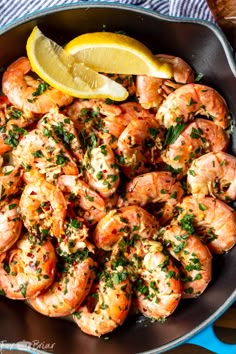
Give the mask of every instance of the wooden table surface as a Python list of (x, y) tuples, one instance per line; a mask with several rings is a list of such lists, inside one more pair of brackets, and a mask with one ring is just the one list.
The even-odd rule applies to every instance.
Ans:
[[(225, 343), (236, 344), (236, 301), (219, 319), (215, 322), (214, 327), (215, 332), (219, 339)], [(164, 353), (168, 354), (209, 354), (214, 352), (205, 349), (198, 346), (187, 344), (185, 344)], [(27, 354), (26, 352), (20, 351), (14, 351), (0, 350), (0, 354)], [(76, 353), (64, 353), (67, 354), (78, 354)], [(228, 354), (226, 353), (215, 353), (218, 354)]]

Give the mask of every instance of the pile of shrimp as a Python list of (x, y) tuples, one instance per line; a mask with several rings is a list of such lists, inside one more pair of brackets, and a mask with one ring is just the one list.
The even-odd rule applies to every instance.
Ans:
[(116, 103), (110, 100), (73, 98), (49, 86), (33, 73), (27, 56), (19, 58), (4, 71), (2, 79), (2, 95), (0, 99), (0, 149), (1, 159), (0, 188), (0, 294), (11, 299), (25, 300), (33, 309), (46, 316), (57, 317), (72, 315), (73, 320), (83, 332), (95, 336), (100, 336), (111, 332), (124, 323), (129, 314), (139, 314), (160, 321), (173, 314), (182, 299), (196, 298), (206, 290), (212, 278), (212, 260), (215, 254), (224, 254), (234, 247), (236, 240), (236, 214), (230, 203), (236, 199), (236, 158), (228, 153), (231, 121), (227, 105), (223, 97), (213, 88), (194, 82), (194, 70), (180, 58), (167, 55), (158, 55), (158, 59), (172, 66), (173, 76), (170, 80), (143, 76), (117, 75), (113, 77), (124, 85), (129, 91), (128, 101)]

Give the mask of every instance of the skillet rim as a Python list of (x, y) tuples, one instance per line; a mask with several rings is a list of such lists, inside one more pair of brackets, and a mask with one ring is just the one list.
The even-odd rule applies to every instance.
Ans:
[[(186, 23), (199, 24), (209, 29), (218, 39), (223, 49), (229, 66), (233, 76), (236, 78), (236, 64), (234, 56), (233, 49), (224, 33), (218, 25), (205, 20), (187, 17), (178, 17), (161, 14), (153, 10), (144, 8), (136, 5), (115, 3), (101, 2), (92, 1), (88, 0), (88, 2), (82, 1), (76, 3), (56, 5), (48, 8), (37, 10), (28, 14), (24, 15), (1, 27), (0, 28), (0, 36), (15, 28), (33, 20), (37, 20), (45, 16), (60, 12), (79, 9), (102, 8), (112, 8), (114, 9), (131, 11), (142, 14), (148, 14), (156, 18), (167, 22)], [(215, 312), (199, 325), (189, 332), (173, 341), (154, 349), (138, 353), (141, 354), (153, 354), (162, 353), (166, 350), (170, 350), (182, 344), (187, 344), (187, 341), (195, 335), (207, 327), (212, 325), (214, 321), (218, 319), (233, 303), (236, 299), (236, 288), (226, 300)], [(14, 343), (1, 344), (1, 349), (15, 350)], [(28, 348), (23, 345), (16, 350), (24, 350), (27, 352), (32, 353), (31, 348)], [(48, 352), (40, 350), (34, 349), (34, 354), (48, 354)]]
[(218, 25), (212, 22), (206, 20), (193, 18), (189, 17), (181, 17), (166, 15), (161, 14), (150, 9), (147, 9), (143, 7), (129, 4), (109, 3), (105, 1), (101, 3), (94, 1), (87, 0), (89, 2), (82, 1), (75, 3), (71, 4), (67, 4), (57, 5), (43, 9), (41, 9), (34, 11), (29, 14), (24, 15), (19, 18), (14, 20), (8, 24), (0, 27), (0, 36), (10, 30), (25, 23), (39, 18), (43, 16), (66, 10), (74, 10), (80, 8), (92, 8), (96, 7), (101, 8), (113, 8), (129, 10), (140, 13), (146, 13), (164, 21), (171, 22), (200, 24), (210, 29), (219, 40), (224, 50), (228, 63), (233, 74), (236, 79), (236, 61), (235, 61), (233, 49), (227, 38), (224, 33)]

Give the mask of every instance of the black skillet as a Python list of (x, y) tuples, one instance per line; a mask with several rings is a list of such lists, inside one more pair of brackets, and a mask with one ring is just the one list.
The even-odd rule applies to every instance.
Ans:
[[(219, 354), (225, 353), (230, 354), (236, 353), (236, 345), (228, 346), (216, 341), (209, 326), (215, 320), (236, 300), (236, 247), (227, 253), (214, 259), (214, 273), (213, 278), (208, 288), (199, 298), (191, 300), (183, 300), (173, 315), (164, 323), (152, 322), (142, 317), (130, 317), (123, 326), (109, 336), (109, 340), (94, 338), (81, 333), (74, 323), (60, 319), (51, 319), (37, 313), (20, 301), (14, 301), (3, 298), (0, 299), (0, 349), (12, 349), (25, 350), (32, 353), (49, 352), (60, 354), (131, 354), (143, 352), (148, 353), (161, 353), (187, 341), (192, 342), (193, 335), (199, 344), (203, 344), (204, 337), (215, 346), (214, 351)], [(165, 53), (181, 57), (191, 64), (197, 73), (204, 73), (203, 82), (215, 88), (224, 96), (228, 103), (233, 117), (236, 117), (236, 69), (231, 49), (223, 33), (215, 26), (203, 21), (165, 17), (153, 12), (136, 7), (116, 4), (85, 3), (57, 7), (42, 11), (21, 19), (14, 23), (0, 30), (0, 66), (5, 67), (15, 59), (25, 54), (25, 42), (33, 27), (37, 24), (44, 34), (62, 45), (74, 37), (83, 33), (103, 30), (105, 25), (107, 31), (124, 31), (129, 35), (138, 39), (151, 49), (155, 53)], [(232, 139), (232, 152), (236, 154), (236, 139)], [(205, 327), (209, 329), (202, 332)]]

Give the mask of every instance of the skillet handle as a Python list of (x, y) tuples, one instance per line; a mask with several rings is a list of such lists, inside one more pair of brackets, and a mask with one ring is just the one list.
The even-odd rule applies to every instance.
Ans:
[(236, 344), (227, 344), (220, 341), (216, 336), (212, 325), (210, 325), (204, 329), (191, 338), (187, 341), (187, 344), (195, 344), (204, 348), (210, 350), (214, 353), (219, 354), (225, 353), (230, 354), (236, 354)]

